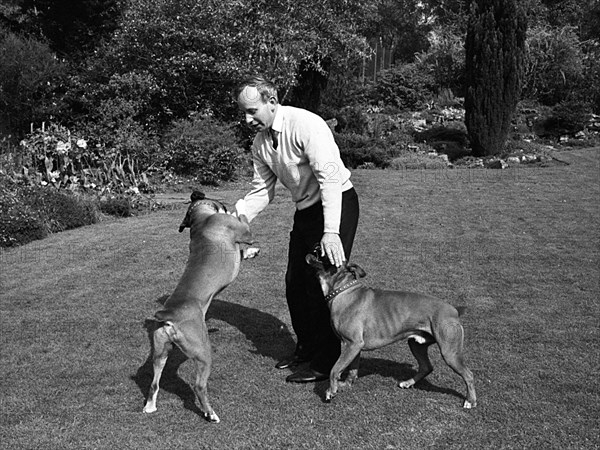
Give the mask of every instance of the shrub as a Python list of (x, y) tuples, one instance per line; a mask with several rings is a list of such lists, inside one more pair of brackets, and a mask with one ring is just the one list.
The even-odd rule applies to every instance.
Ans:
[(97, 210), (92, 201), (85, 199), (67, 191), (50, 188), (28, 187), (22, 189), (21, 197), (23, 202), (28, 205), (38, 213), (46, 225), (48, 232), (53, 233), (88, 225), (97, 222), (98, 219)]
[(93, 201), (78, 196), (68, 191), (62, 191), (52, 188), (43, 188), (36, 186), (24, 186), (4, 179), (0, 187), (0, 206), (3, 212), (0, 218), (0, 247), (7, 247), (27, 243), (38, 239), (42, 239), (50, 233), (66, 230), (98, 222), (98, 213)]
[(339, 124), (335, 127), (337, 132), (353, 133), (361, 135), (367, 133), (369, 127), (367, 115), (360, 106), (352, 106), (343, 108), (334, 115)]
[(448, 155), (449, 159), (452, 161), (465, 156), (470, 153), (468, 137), (465, 131), (459, 128), (443, 126), (437, 126), (422, 132), (416, 133), (415, 138), (416, 142), (426, 142), (438, 152)]
[(202, 184), (216, 184), (220, 181), (228, 181), (234, 179), (242, 151), (237, 140), (234, 126), (223, 123), (209, 117), (199, 117), (188, 120), (178, 121), (165, 138), (165, 166), (178, 174), (185, 175), (196, 175)]
[(48, 233), (47, 229), (40, 217), (30, 206), (21, 202), (18, 193), (4, 187), (0, 187), (0, 208), (3, 212), (0, 216), (0, 247), (9, 247), (26, 243), (46, 237)]
[(132, 208), (130, 199), (124, 196), (117, 196), (103, 199), (99, 202), (99, 207), (102, 213), (113, 216), (118, 217), (130, 217), (132, 214)]
[(541, 137), (557, 137), (563, 135), (574, 135), (585, 128), (589, 115), (590, 107), (584, 103), (578, 102), (562, 102), (554, 107), (548, 114), (538, 120), (534, 125), (535, 132)]
[(582, 50), (582, 44), (579, 39), (576, 27), (564, 27), (560, 28), (545, 26), (535, 26), (527, 30), (527, 46), (528, 50), (524, 68), (523, 98), (536, 98), (544, 104), (553, 105), (569, 98), (586, 77), (582, 77), (584, 69)]
[(424, 71), (416, 64), (407, 64), (396, 66), (381, 72), (373, 90), (373, 94), (371, 100), (374, 104), (379, 104), (393, 106), (404, 109), (419, 109), (426, 105), (433, 97), (436, 91), (434, 78), (432, 74)]

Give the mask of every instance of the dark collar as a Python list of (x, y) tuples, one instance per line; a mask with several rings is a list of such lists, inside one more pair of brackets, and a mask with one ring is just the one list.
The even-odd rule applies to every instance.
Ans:
[(336, 296), (345, 291), (360, 282), (359, 281), (358, 279), (354, 279), (345, 284), (339, 288), (336, 289), (331, 292), (325, 296), (325, 299), (328, 303), (332, 301)]

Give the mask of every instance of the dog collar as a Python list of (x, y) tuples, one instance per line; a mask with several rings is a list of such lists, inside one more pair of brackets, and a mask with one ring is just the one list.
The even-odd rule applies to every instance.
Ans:
[(212, 208), (216, 211), (214, 212), (219, 212), (219, 208), (214, 204), (217, 203), (221, 204), (223, 208), (227, 213), (227, 208), (220, 202), (206, 198), (200, 200), (196, 200), (194, 205), (190, 208), (190, 211), (193, 210), (199, 206), (202, 205), (212, 206)]
[(359, 283), (359, 280), (355, 279), (336, 289), (325, 296), (325, 300), (329, 303), (330, 302), (338, 295), (351, 287), (356, 284)]

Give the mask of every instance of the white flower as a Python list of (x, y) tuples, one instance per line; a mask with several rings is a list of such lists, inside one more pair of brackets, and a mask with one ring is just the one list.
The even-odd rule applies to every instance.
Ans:
[(69, 142), (65, 143), (61, 141), (60, 140), (57, 144), (57, 145), (56, 149), (59, 154), (64, 154), (68, 152), (69, 149), (70, 151), (71, 146)]
[(76, 145), (81, 148), (86, 149), (87, 147), (87, 142), (83, 139), (79, 139), (78, 141), (77, 139)]

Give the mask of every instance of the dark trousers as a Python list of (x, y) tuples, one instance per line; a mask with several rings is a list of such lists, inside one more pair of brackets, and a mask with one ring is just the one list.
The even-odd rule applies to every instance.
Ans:
[[(340, 354), (340, 341), (331, 326), (329, 309), (314, 271), (305, 261), (306, 256), (322, 238), (324, 225), (322, 204), (320, 202), (308, 208), (296, 211), (292, 230), (290, 236), (288, 262), (286, 277), (286, 296), (291, 318), (292, 326), (297, 337), (296, 355), (311, 360), (311, 368), (322, 373), (329, 373)], [(352, 188), (342, 194), (342, 205), (340, 235), (346, 258), (350, 257), (359, 217), (359, 205), (357, 192)]]

